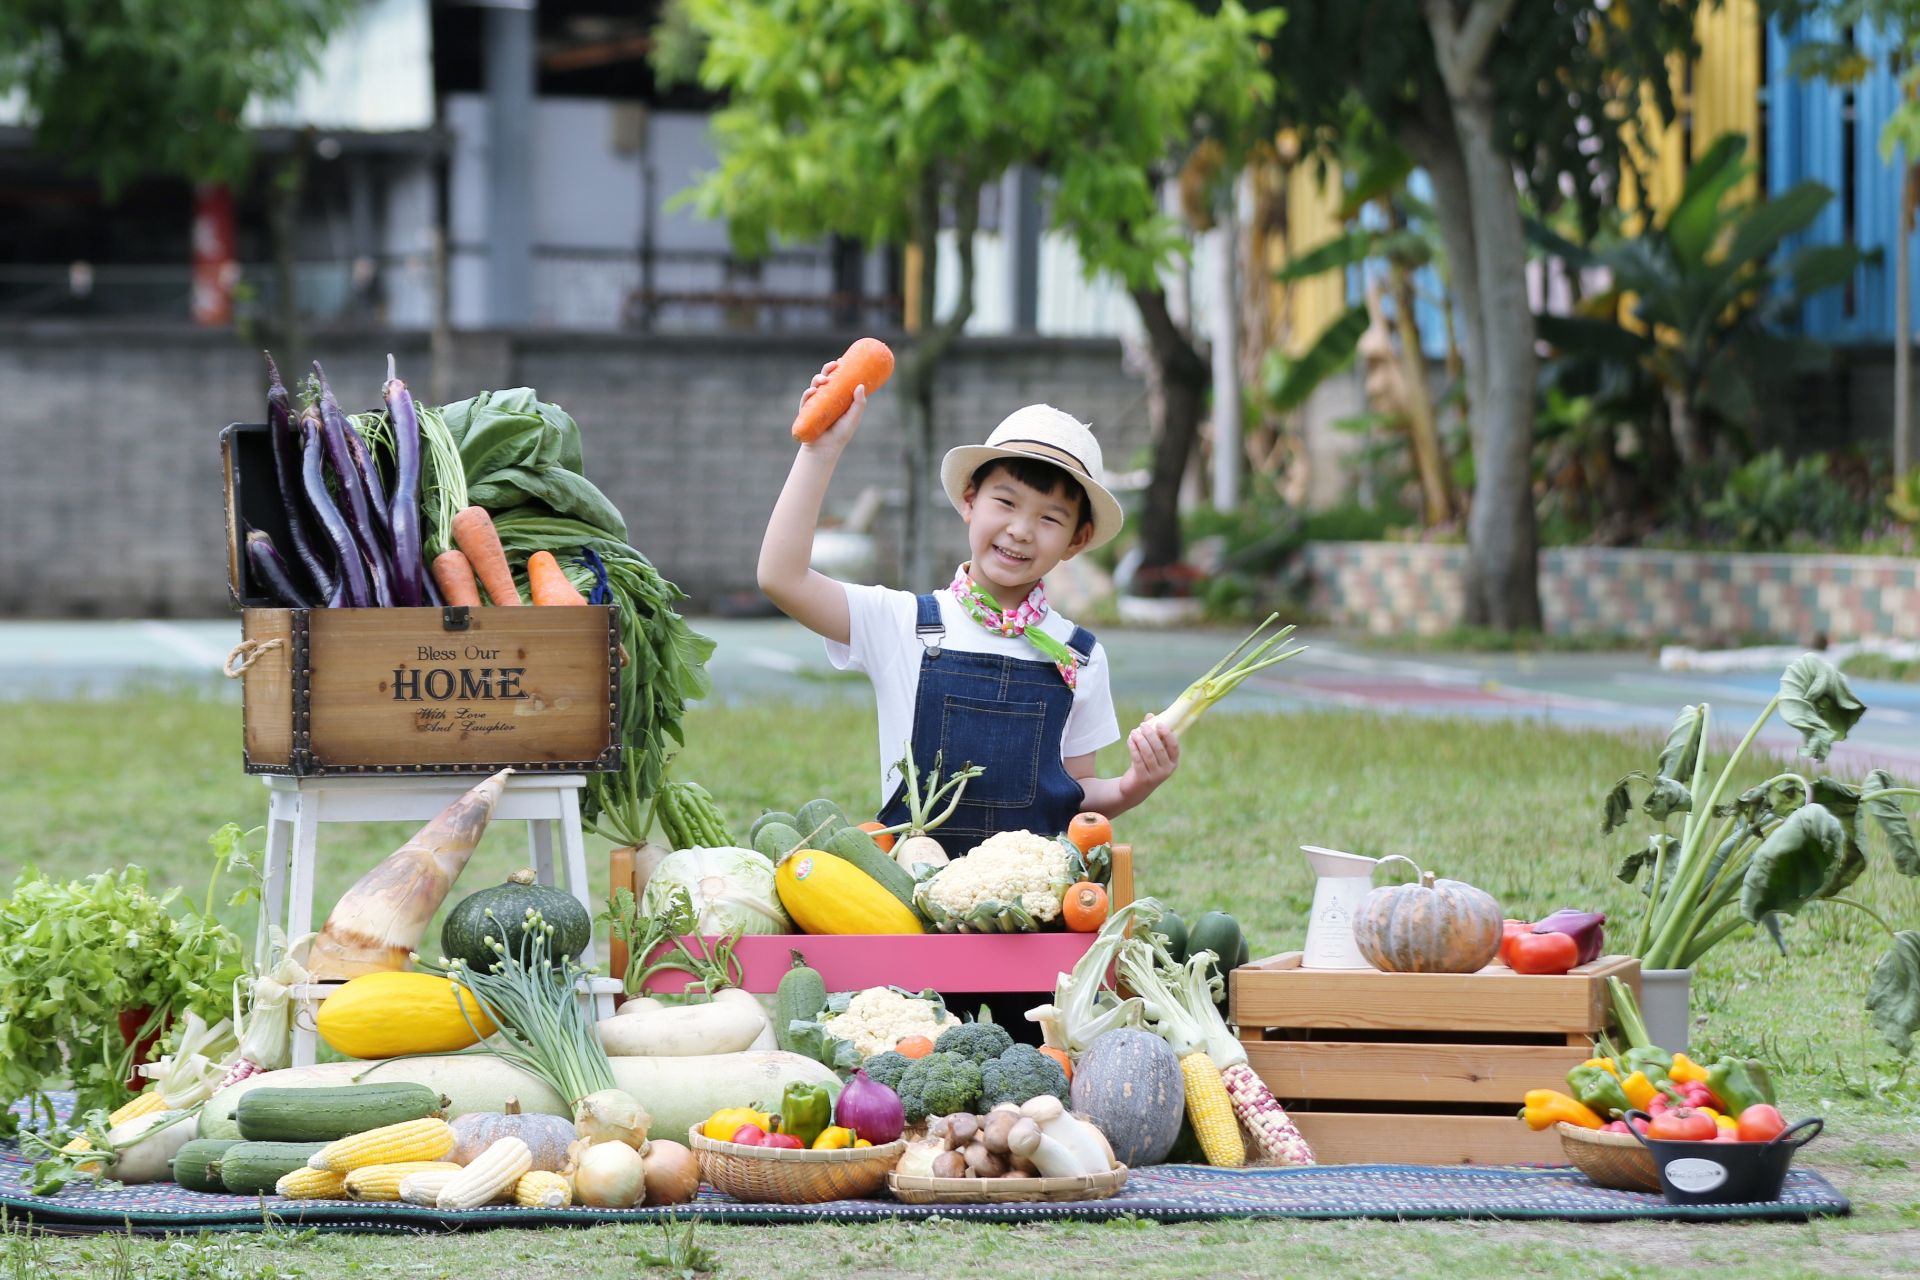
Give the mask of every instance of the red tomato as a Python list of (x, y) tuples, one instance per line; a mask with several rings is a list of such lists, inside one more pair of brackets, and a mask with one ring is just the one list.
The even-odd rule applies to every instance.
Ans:
[(1509, 951), (1508, 964), (1518, 973), (1534, 975), (1554, 975), (1565, 974), (1578, 963), (1578, 943), (1570, 935), (1558, 933), (1536, 933), (1528, 932), (1511, 937), (1504, 945)]
[(1713, 1118), (1692, 1108), (1680, 1107), (1670, 1109), (1655, 1115), (1646, 1131), (1646, 1136), (1657, 1140), (1712, 1141), (1719, 1131)]
[(1503, 922), (1503, 934), (1498, 956), (1499, 962), (1512, 967), (1510, 949), (1512, 941), (1516, 936), (1531, 932), (1532, 926), (1531, 922), (1506, 918)]
[(1734, 1128), (1719, 1127), (1712, 1141), (1718, 1143), (1737, 1143), (1742, 1141)]
[(1737, 1121), (1738, 1138), (1743, 1141), (1770, 1141), (1787, 1127), (1785, 1120), (1779, 1111), (1769, 1103), (1752, 1104), (1742, 1111)]

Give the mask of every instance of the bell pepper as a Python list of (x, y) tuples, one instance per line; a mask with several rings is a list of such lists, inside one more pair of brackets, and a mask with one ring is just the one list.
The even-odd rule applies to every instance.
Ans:
[(1533, 933), (1563, 933), (1573, 938), (1577, 948), (1577, 964), (1588, 964), (1599, 957), (1603, 947), (1603, 926), (1607, 917), (1602, 913), (1562, 908), (1532, 926)]
[(1556, 932), (1541, 933), (1531, 932), (1515, 936), (1508, 942), (1510, 967), (1518, 973), (1534, 975), (1557, 975), (1566, 973), (1578, 963), (1578, 945), (1570, 935)]
[(1583, 1128), (1600, 1129), (1605, 1122), (1594, 1111), (1576, 1099), (1558, 1091), (1538, 1089), (1526, 1091), (1523, 1100), (1524, 1106), (1520, 1116), (1532, 1130), (1542, 1131), (1560, 1122), (1567, 1122)]
[(873, 1146), (871, 1141), (863, 1138), (859, 1138), (853, 1144), (855, 1149), (864, 1148), (869, 1148)]
[(733, 1107), (716, 1111), (702, 1126), (702, 1135), (716, 1141), (731, 1141), (737, 1129), (744, 1125), (753, 1125), (764, 1131), (773, 1130), (775, 1118), (771, 1113), (760, 1111), (751, 1107)]
[(759, 1124), (748, 1123), (738, 1126), (725, 1140), (741, 1145), (756, 1146), (765, 1146), (770, 1145), (771, 1134)]
[(787, 1084), (782, 1097), (780, 1116), (780, 1131), (796, 1138), (802, 1148), (811, 1146), (821, 1133), (833, 1123), (833, 1100), (826, 1087), (820, 1084), (796, 1083)]
[(1623, 1091), (1621, 1082), (1608, 1071), (1596, 1066), (1581, 1065), (1570, 1070), (1566, 1078), (1571, 1094), (1582, 1104), (1600, 1114), (1623, 1113), (1630, 1108), (1629, 1099)]
[(820, 1132), (811, 1145), (812, 1150), (838, 1150), (851, 1148), (855, 1140), (854, 1130), (841, 1126), (829, 1126)]
[(1708, 1069), (1707, 1085), (1722, 1102), (1724, 1112), (1737, 1119), (1747, 1107), (1762, 1103), (1773, 1104), (1776, 1099), (1768, 1070), (1761, 1062), (1751, 1059), (1722, 1058)]
[(1669, 1073), (1670, 1077), (1675, 1083), (1684, 1085), (1692, 1082), (1707, 1083), (1709, 1073), (1707, 1068), (1695, 1062), (1682, 1052), (1673, 1055)]
[(1663, 1099), (1663, 1096), (1643, 1071), (1635, 1071), (1621, 1082), (1621, 1088), (1632, 1108), (1648, 1112), (1656, 1099)]
[(1619, 1079), (1620, 1075), (1619, 1068), (1611, 1058), (1600, 1056), (1596, 1056), (1583, 1062), (1580, 1066), (1598, 1068), (1605, 1071)]
[(1628, 1049), (1623, 1056), (1624, 1063), (1629, 1067), (1643, 1071), (1657, 1085), (1669, 1079), (1673, 1062), (1673, 1055), (1653, 1044)]
[(805, 1149), (805, 1144), (801, 1142), (797, 1136), (789, 1133), (773, 1133), (767, 1135), (764, 1141), (760, 1145), (770, 1148), (791, 1149)]

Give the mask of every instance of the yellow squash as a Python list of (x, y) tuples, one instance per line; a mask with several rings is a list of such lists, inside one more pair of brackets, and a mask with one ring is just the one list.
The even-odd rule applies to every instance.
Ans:
[(354, 1058), (388, 1058), (407, 1054), (453, 1052), (470, 1046), (496, 1029), (480, 1003), (466, 987), (457, 987), (447, 977), (417, 972), (380, 972), (365, 974), (348, 981), (321, 1004), (317, 1018), (318, 1033), (338, 1052)]
[(776, 891), (789, 914), (804, 932), (816, 934), (917, 934), (925, 932), (919, 917), (872, 877), (840, 857), (818, 850), (800, 849), (783, 858), (776, 871)]

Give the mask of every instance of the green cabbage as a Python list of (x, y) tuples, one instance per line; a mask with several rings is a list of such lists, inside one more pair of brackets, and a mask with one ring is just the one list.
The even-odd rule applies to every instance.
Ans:
[(666, 907), (669, 894), (676, 888), (685, 890), (698, 917), (701, 934), (726, 935), (738, 930), (751, 935), (790, 933), (794, 928), (777, 895), (773, 862), (753, 850), (734, 847), (682, 849), (663, 859), (648, 882), (640, 907), (649, 915), (657, 914)]

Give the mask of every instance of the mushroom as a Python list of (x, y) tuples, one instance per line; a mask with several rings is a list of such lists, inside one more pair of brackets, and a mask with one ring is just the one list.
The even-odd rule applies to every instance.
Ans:
[(977, 1116), (967, 1113), (956, 1113), (945, 1118), (946, 1132), (950, 1147), (957, 1149), (965, 1146), (975, 1138), (980, 1126)]
[(936, 1157), (932, 1164), (932, 1176), (938, 1178), (956, 1178), (970, 1176), (965, 1156), (959, 1152), (949, 1150)]
[(1007, 1134), (1022, 1118), (1016, 1110), (991, 1112), (986, 1118), (980, 1132), (981, 1139), (989, 1150), (997, 1154), (1006, 1154), (1009, 1150)]
[(964, 1156), (968, 1167), (974, 1176), (985, 1178), (995, 1178), (1003, 1175), (1007, 1169), (1006, 1161), (1000, 1156), (988, 1150), (982, 1142), (975, 1141), (965, 1149)]
[(1012, 1152), (1029, 1160), (1044, 1177), (1072, 1177), (1081, 1175), (1083, 1170), (1077, 1158), (1065, 1147), (1044, 1133), (1038, 1123), (1029, 1118), (1024, 1118), (1009, 1132), (1009, 1144)]
[[(1104, 1173), (1112, 1167), (1111, 1148), (1095, 1126), (1068, 1114), (1059, 1098), (1049, 1094), (1041, 1094), (1021, 1106), (1022, 1115), (1034, 1122), (1046, 1138), (1055, 1142), (1068, 1152), (1076, 1167), (1074, 1172), (1088, 1174)], [(1045, 1169), (1047, 1164), (1037, 1158), (1035, 1162)]]

